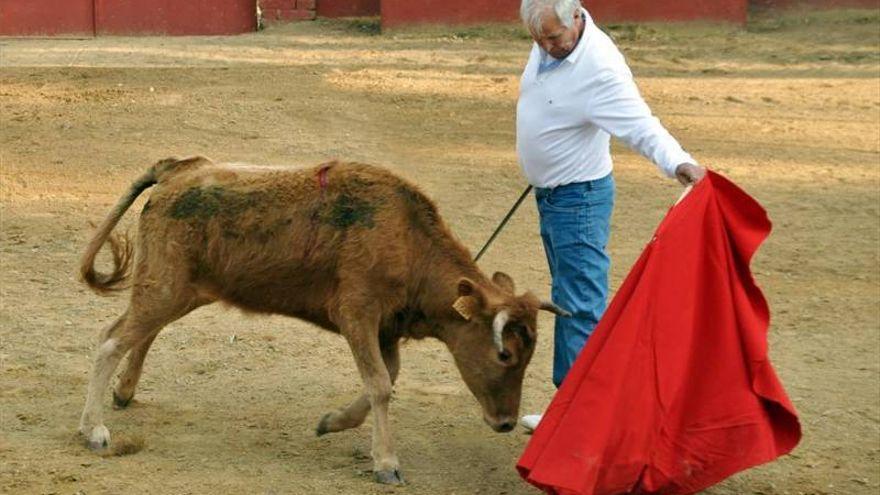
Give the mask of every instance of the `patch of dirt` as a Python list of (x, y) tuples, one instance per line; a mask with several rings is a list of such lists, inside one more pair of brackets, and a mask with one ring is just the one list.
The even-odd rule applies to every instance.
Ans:
[[(397, 449), (409, 486), (396, 491), (371, 482), (370, 427), (317, 438), (313, 431), (322, 415), (352, 400), (362, 387), (348, 350), (341, 338), (287, 318), (246, 316), (218, 305), (202, 308), (166, 328), (153, 347), (134, 403), (127, 410), (112, 411), (106, 394), (106, 424), (120, 444), (118, 455), (99, 457), (89, 452), (75, 434), (97, 332), (125, 309), (125, 296), (98, 298), (77, 281), (78, 260), (92, 231), (89, 222), (99, 222), (131, 182), (160, 157), (204, 154), (216, 160), (282, 165), (317, 164), (335, 157), (384, 165), (423, 186), (462, 241), (476, 252), (524, 187), (514, 152), (514, 115), (519, 75), (530, 45), (518, 28), (492, 27), (400, 31), (378, 35), (367, 24), (324, 21), (291, 25), (239, 37), (0, 40), (0, 460), (0, 493), (340, 493), (534, 493), (512, 469), (528, 438), (520, 432), (499, 436), (485, 426), (447, 351), (438, 341), (409, 342), (402, 350), (402, 370), (390, 410)], [(711, 494), (874, 494), (880, 487), (880, 65), (877, 12), (845, 11), (757, 19), (746, 29), (713, 25), (608, 26), (629, 58), (644, 96), (666, 125), (700, 161), (732, 178), (766, 206), (775, 228), (752, 266), (773, 310), (770, 340), (772, 359), (802, 418), (805, 438), (794, 454), (737, 476), (707, 491)], [(612, 234), (613, 286), (618, 285), (680, 189), (641, 158), (615, 144), (618, 197)], [(549, 281), (532, 202), (526, 202), (480, 264), (488, 272), (503, 270), (540, 295), (549, 294)], [(551, 400), (552, 319), (542, 316), (538, 351), (525, 380), (522, 412), (538, 412)]]

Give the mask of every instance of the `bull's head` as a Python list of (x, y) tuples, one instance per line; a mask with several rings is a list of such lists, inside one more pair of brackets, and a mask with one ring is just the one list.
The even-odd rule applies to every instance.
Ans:
[(515, 426), (519, 408), (524, 372), (531, 359), (537, 339), (536, 327), (538, 310), (546, 310), (562, 316), (569, 316), (565, 311), (551, 303), (539, 301), (531, 292), (516, 296), (514, 282), (508, 275), (498, 272), (492, 276), (492, 286), (482, 286), (469, 278), (461, 278), (458, 283), (458, 297), (453, 306), (462, 317), (445, 341), (466, 384), (482, 406), (485, 421), (497, 432), (510, 432)]

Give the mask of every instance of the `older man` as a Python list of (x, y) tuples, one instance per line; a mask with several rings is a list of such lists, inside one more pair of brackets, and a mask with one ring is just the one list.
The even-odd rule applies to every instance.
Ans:
[[(517, 153), (525, 176), (535, 188), (542, 237), (552, 279), (552, 295), (554, 302), (573, 313), (571, 318), (556, 317), (554, 340), (553, 384), (559, 386), (605, 310), (610, 262), (606, 249), (615, 193), (609, 137), (615, 136), (656, 164), (664, 175), (677, 178), (685, 186), (704, 178), (705, 172), (656, 119), (640, 95), (624, 58), (608, 36), (597, 27), (578, 0), (522, 0), (521, 17), (535, 42), (522, 76), (517, 112)], [(526, 429), (534, 429), (540, 420), (540, 414), (522, 417), (521, 422)]]

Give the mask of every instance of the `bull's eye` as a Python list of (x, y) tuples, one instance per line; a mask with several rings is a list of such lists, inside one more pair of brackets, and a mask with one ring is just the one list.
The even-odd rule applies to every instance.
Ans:
[(533, 339), (530, 334), (528, 328), (524, 325), (520, 323), (513, 323), (508, 325), (506, 329), (512, 331), (521, 338), (525, 346), (528, 346), (532, 343)]
[(511, 353), (506, 350), (504, 350), (498, 353), (498, 357), (500, 361), (505, 362), (509, 361), (511, 357)]

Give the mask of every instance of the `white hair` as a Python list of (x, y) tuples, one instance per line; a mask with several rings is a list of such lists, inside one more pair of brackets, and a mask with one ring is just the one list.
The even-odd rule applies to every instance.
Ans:
[(506, 310), (501, 310), (496, 315), (493, 321), (493, 341), (499, 354), (504, 351), (503, 338), (503, 331), (509, 319), (509, 312)]
[(521, 18), (527, 29), (531, 32), (540, 35), (542, 34), (542, 24), (544, 19), (544, 15), (548, 9), (552, 9), (561, 23), (567, 28), (571, 28), (574, 23), (573, 14), (582, 7), (580, 0), (522, 0), (520, 11)]

